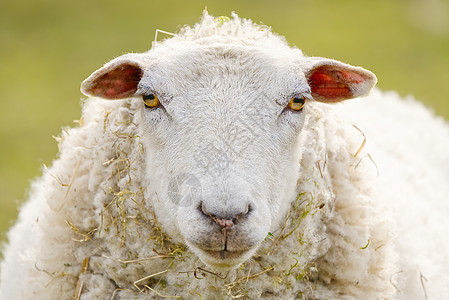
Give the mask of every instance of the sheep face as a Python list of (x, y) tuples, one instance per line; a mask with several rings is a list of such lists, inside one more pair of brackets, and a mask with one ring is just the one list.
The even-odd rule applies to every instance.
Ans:
[[(293, 193), (299, 165), (298, 135), (304, 123), (304, 114), (302, 110), (294, 111), (287, 106), (291, 98), (301, 99), (310, 98), (310, 91), (305, 78), (298, 67), (275, 60), (265, 53), (238, 47), (203, 47), (192, 49), (187, 53), (173, 54), (165, 59), (154, 62), (147, 76), (143, 75), (137, 93), (156, 96), (161, 103), (156, 107), (143, 107), (142, 112), (142, 134), (145, 147), (148, 151), (147, 167), (150, 184), (161, 200), (153, 204), (159, 216), (176, 216), (176, 227), (172, 230), (179, 232), (185, 241), (206, 263), (218, 266), (232, 266), (240, 263), (252, 254), (271, 228), (285, 212)], [(178, 82), (168, 84), (166, 78), (180, 78)], [(170, 217), (163, 226), (169, 229)], [(151, 185), (151, 177), (155, 184)]]
[(301, 134), (306, 123), (309, 102), (313, 100), (333, 102), (366, 94), (375, 83), (375, 76), (367, 71), (330, 60), (304, 57), (299, 50), (290, 48), (282, 42), (267, 44), (258, 42), (244, 43), (225, 37), (209, 37), (193, 42), (170, 40), (144, 54), (130, 54), (117, 58), (95, 73), (83, 83), (83, 93), (110, 99), (133, 97), (142, 102), (140, 128), (146, 164), (146, 188), (149, 202), (167, 233), (173, 238), (185, 243), (208, 265), (225, 268), (234, 267), (251, 257), (270, 231), (276, 230), (295, 197), (297, 180), (299, 176), (302, 147)]

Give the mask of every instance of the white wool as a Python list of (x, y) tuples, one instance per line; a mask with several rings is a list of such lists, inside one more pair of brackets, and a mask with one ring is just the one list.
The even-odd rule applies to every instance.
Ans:
[[(267, 28), (239, 18), (214, 18), (206, 14), (198, 25), (183, 28), (175, 37), (158, 43), (147, 53), (126, 55), (113, 61), (92, 75), (83, 85), (84, 92), (91, 95), (100, 92), (115, 99), (108, 89), (97, 86), (98, 80), (118, 70), (141, 71), (137, 88), (122, 100), (113, 101), (92, 97), (85, 101), (79, 127), (65, 130), (61, 136), (59, 157), (32, 187), (29, 200), (21, 209), (18, 221), (8, 234), (9, 240), (1, 267), (0, 299), (146, 299), (173, 296), (185, 299), (296, 299), (447, 299), (449, 295), (449, 234), (448, 230), (449, 202), (449, 125), (412, 99), (402, 100), (395, 94), (375, 90), (369, 97), (332, 104), (317, 92), (308, 86), (313, 69), (337, 68), (339, 76), (351, 71), (350, 95), (354, 97), (366, 95), (376, 81), (370, 72), (331, 60), (304, 57), (300, 50), (288, 47), (286, 42)], [(211, 219), (204, 213), (206, 209), (218, 215), (234, 214), (238, 236), (230, 236), (225, 243), (231, 252), (245, 246), (243, 255), (226, 260), (207, 256), (203, 249), (216, 249), (221, 237)], [(142, 96), (156, 91), (164, 108), (149, 110), (142, 102)], [(177, 183), (185, 176), (201, 190), (198, 200)], [(298, 112), (284, 109), (291, 97), (307, 98), (303, 111)], [(179, 200), (177, 195), (190, 195)]]

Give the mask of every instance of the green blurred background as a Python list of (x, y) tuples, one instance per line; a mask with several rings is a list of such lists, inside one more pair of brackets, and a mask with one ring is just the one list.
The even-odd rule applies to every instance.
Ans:
[(24, 201), (30, 181), (41, 173), (42, 164), (50, 165), (57, 152), (57, 145), (51, 136), (59, 134), (62, 126), (69, 126), (80, 116), (80, 99), (84, 97), (79, 91), (80, 82), (109, 59), (127, 52), (142, 52), (150, 47), (156, 29), (174, 32), (183, 24), (192, 24), (198, 22), (205, 5), (212, 16), (229, 15), (233, 10), (243, 17), (271, 26), (274, 31), (286, 36), (288, 41), (302, 49), (308, 55), (329, 57), (365, 67), (377, 74), (380, 88), (384, 90), (396, 90), (403, 96), (411, 94), (431, 107), (440, 115), (449, 119), (449, 0), (381, 0), (373, 1), (351, 0), (298, 0), (294, 1), (240, 0), (186, 1), (88, 0), (67, 1), (55, 0), (1, 0), (0, 7), (0, 240), (5, 240), (5, 232), (17, 215), (17, 205)]

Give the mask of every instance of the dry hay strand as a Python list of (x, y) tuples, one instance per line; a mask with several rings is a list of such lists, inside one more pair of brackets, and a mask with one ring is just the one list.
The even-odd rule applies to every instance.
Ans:
[(83, 287), (84, 285), (84, 280), (83, 276), (87, 271), (89, 264), (89, 258), (85, 257), (83, 261), (77, 283), (73, 299), (75, 300), (79, 300), (81, 296)]
[(158, 42), (158, 34), (160, 33), (165, 34), (171, 36), (175, 36), (176, 34), (166, 31), (160, 29), (156, 29), (155, 33), (155, 37), (152, 43), (152, 47), (154, 47)]
[(327, 161), (327, 153), (325, 153), (324, 161), (320, 160), (316, 162), (316, 167), (318, 168), (321, 178), (324, 178), (324, 174), (323, 176), (326, 167)]
[(424, 281), (427, 282), (428, 280), (421, 272), (420, 275), (420, 281), (423, 289), (424, 295), (426, 300), (428, 300), (428, 298), (426, 288), (424, 282)]
[[(115, 224), (117, 227), (117, 231), (121, 239), (121, 245), (123, 246), (126, 241), (126, 233), (128, 225), (127, 220), (131, 220), (136, 218), (136, 216), (132, 216), (128, 214), (128, 210), (125, 204), (125, 201), (133, 198), (139, 195), (135, 192), (133, 192), (128, 189), (122, 189), (117, 192), (116, 193), (111, 187), (109, 193), (114, 195), (113, 199), (109, 203), (105, 205), (104, 209), (102, 209), (100, 217), (100, 223), (98, 237), (100, 238), (104, 225), (104, 219), (106, 212), (112, 208), (115, 203), (115, 206), (118, 211), (116, 215), (112, 210), (112, 215), (108, 215), (112, 218), (112, 224)], [(132, 202), (136, 203), (135, 201)]]
[(99, 228), (95, 228), (87, 232), (84, 232), (79, 229), (79, 228), (69, 221), (67, 220), (64, 221), (69, 225), (69, 226), (74, 233), (81, 236), (83, 238), (81, 239), (76, 239), (72, 238), (73, 241), (82, 242), (86, 242), (92, 239), (92, 237), (98, 229)]
[[(313, 195), (309, 193), (303, 192), (299, 193), (295, 201), (295, 203), (292, 207), (288, 212), (282, 227), (279, 233), (273, 241), (267, 250), (266, 255), (270, 255), (275, 247), (280, 241), (284, 240), (293, 234), (300, 226), (305, 218), (310, 215), (313, 215), (319, 211), (325, 205), (314, 205), (315, 203)], [(299, 200), (306, 195), (310, 195), (310, 198), (307, 198), (301, 201)], [(289, 228), (288, 232), (284, 234), (284, 231)], [(305, 206), (303, 204), (307, 202)]]
[(126, 264), (137, 263), (145, 261), (147, 261), (160, 258), (174, 258), (174, 256), (166, 255), (158, 255), (144, 258), (140, 258), (131, 260), (124, 260), (107, 256), (104, 254), (103, 253), (102, 257), (116, 261), (120, 263)]
[(117, 292), (120, 291), (129, 291), (133, 292), (132, 290), (124, 288), (116, 288), (113, 292), (112, 296), (111, 296), (110, 300), (114, 300), (114, 298)]
[(216, 273), (200, 267), (198, 267), (194, 269), (196, 270), (190, 271), (181, 271), (177, 273), (180, 274), (186, 274), (193, 273), (193, 274), (195, 278), (200, 280), (206, 277), (207, 275), (205, 274), (210, 274), (223, 280), (226, 279), (229, 274), (229, 270), (224, 276), (218, 273)]
[(367, 249), (371, 242), (370, 239), (368, 239), (367, 244), (364, 246), (360, 247), (361, 250), (363, 250)]
[[(280, 239), (282, 235), (282, 234), (286, 228), (291, 215), (291, 208), (288, 212), (287, 216), (282, 227), (280, 232), (273, 241), (269, 247), (266, 253), (266, 255), (270, 255), (271, 252), (273, 248), (278, 242)], [(270, 234), (272, 235), (273, 234), (269, 232), (269, 234)]]
[(180, 296), (172, 296), (164, 295), (147, 285), (143, 285), (146, 287), (144, 288), (147, 288), (159, 296), (163, 298), (183, 298)]
[(201, 29), (201, 27), (202, 27), (205, 20), (206, 16), (208, 16), (207, 6), (205, 6), (205, 10), (204, 8), (202, 15), (199, 25), (199, 26), (196, 33), (195, 34), (197, 39), (199, 37), (199, 33)]
[(103, 133), (106, 133), (106, 129), (108, 125), (109, 121), (109, 117), (112, 112), (113, 111), (106, 111), (105, 109), (105, 113), (103, 123)]
[(363, 140), (360, 146), (356, 152), (353, 156), (354, 158), (358, 156), (358, 154), (362, 151), (365, 146), (367, 139), (363, 131), (357, 127), (357, 126), (353, 124), (353, 127), (359, 131), (362, 135), (363, 136)]
[(133, 285), (142, 293), (144, 293), (144, 290), (139, 287), (138, 284), (139, 283), (148, 279), (152, 278), (152, 277), (160, 275), (168, 272), (169, 270), (168, 269), (158, 272), (152, 274), (139, 279), (133, 282)]
[(363, 160), (364, 160), (367, 156), (370, 160), (374, 165), (376, 169), (377, 174), (377, 178), (380, 174), (378, 166), (372, 157), (368, 152), (366, 155), (366, 156), (362, 157), (355, 166), (354, 169), (357, 169)]
[(66, 276), (75, 276), (74, 274), (66, 272), (51, 272), (51, 273), (47, 270), (39, 268), (37, 265), (37, 263), (35, 263), (34, 266), (37, 271), (40, 272), (44, 273), (51, 277), (51, 280), (43, 286), (46, 288), (47, 288), (52, 285), (55, 281), (62, 278)]
[(43, 166), (44, 170), (62, 186), (65, 187), (69, 185), (67, 184), (62, 182), (62, 180), (58, 177), (50, 172), (46, 164), (43, 164)]
[(47, 270), (39, 268), (37, 265), (37, 263), (35, 263), (34, 266), (37, 271), (42, 272), (48, 275), (53, 278), (55, 277), (55, 275), (54, 277), (55, 273), (51, 273)]
[(400, 290), (395, 283), (396, 281), (393, 277), (398, 275), (404, 271), (400, 271), (398, 272), (397, 272), (392, 275), (391, 275), (390, 279), (390, 283), (396, 291), (398, 293), (402, 292)]
[(228, 295), (229, 295), (235, 299), (235, 297), (238, 297), (239, 299), (239, 296), (232, 296), (232, 289), (238, 285), (242, 283), (247, 282), (251, 279), (257, 278), (258, 277), (274, 269), (273, 267), (269, 267), (264, 270), (260, 272), (250, 275), (242, 277), (230, 283), (224, 285), (228, 290)]
[(64, 200), (66, 200), (68, 196), (69, 192), (70, 192), (75, 179), (77, 176), (81, 162), (79, 159), (75, 167), (74, 171), (72, 175), (68, 186), (67, 191), (64, 197)]
[(61, 205), (57, 208), (56, 207), (56, 211), (61, 211), (65, 204), (66, 200), (68, 197), (70, 191), (71, 191), (74, 181), (76, 178), (78, 174), (80, 165), (82, 160), (78, 160), (76, 164), (73, 172), (69, 182), (68, 184), (64, 183), (63, 183), (61, 179), (50, 172), (48, 168), (44, 163), (43, 166), (45, 170), (46, 170), (49, 175), (63, 187), (67, 187), (67, 190), (63, 199), (63, 201), (61, 201)]
[[(287, 233), (280, 238), (284, 240), (295, 232), (299, 227), (302, 223), (303, 220), (309, 215), (313, 215), (317, 212), (313, 212), (313, 209), (319, 208), (312, 205), (314, 203), (313, 198), (311, 194), (311, 199), (307, 204), (301, 211), (302, 211), (300, 215), (298, 216), (297, 221), (296, 218), (292, 218), (292, 223), (291, 223), (294, 227)], [(298, 224), (294, 225), (293, 223), (296, 220)], [(307, 200), (303, 200), (301, 204), (299, 205), (301, 205)]]
[(147, 290), (146, 292), (145, 289), (145, 288), (154, 293), (160, 297), (165, 298), (182, 298), (179, 296), (166, 295), (162, 294), (153, 288), (151, 288), (148, 284), (144, 284), (143, 287), (143, 288), (138, 287), (140, 286), (137, 284), (147, 280), (159, 275), (165, 274), (166, 273), (170, 271), (167, 268), (166, 270), (160, 271), (144, 277), (135, 281), (134, 282), (133, 284), (140, 293), (144, 294), (148, 294)]

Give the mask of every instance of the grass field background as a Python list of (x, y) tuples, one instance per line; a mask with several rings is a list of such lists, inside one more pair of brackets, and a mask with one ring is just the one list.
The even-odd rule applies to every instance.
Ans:
[(192, 24), (198, 22), (205, 5), (212, 16), (229, 15), (233, 10), (243, 17), (271, 26), (274, 31), (285, 36), (290, 43), (302, 49), (308, 55), (331, 57), (372, 70), (379, 78), (378, 86), (384, 90), (396, 90), (403, 96), (412, 95), (434, 109), (440, 115), (449, 118), (449, 0), (381, 0), (373, 1), (347, 0), (269, 1), (265, 0), (195, 1), (149, 1), (83, 0), (71, 1), (49, 0), (1, 0), (0, 6), (0, 240), (4, 240), (6, 231), (17, 215), (17, 205), (24, 201), (30, 181), (41, 173), (42, 164), (50, 165), (57, 152), (57, 145), (51, 136), (58, 135), (62, 126), (71, 126), (80, 114), (80, 100), (84, 97), (79, 91), (80, 82), (108, 60), (127, 52), (141, 52), (149, 49), (156, 29), (174, 32), (183, 24)]

